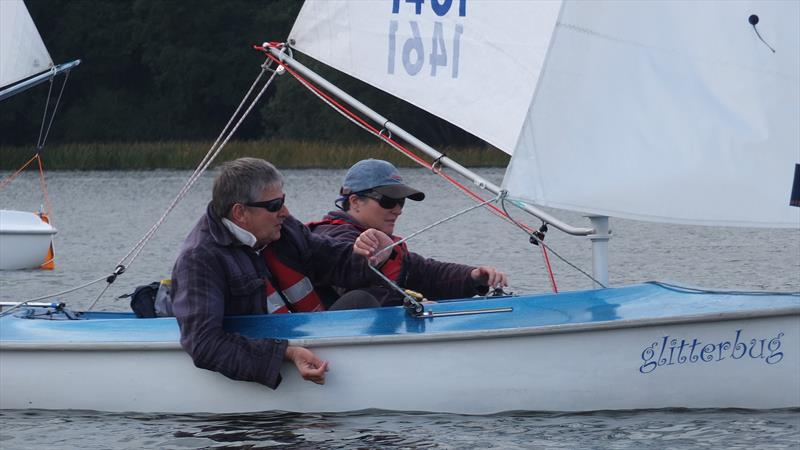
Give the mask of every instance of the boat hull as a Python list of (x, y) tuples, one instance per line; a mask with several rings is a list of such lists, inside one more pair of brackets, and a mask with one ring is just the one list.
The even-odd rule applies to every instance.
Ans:
[(0, 270), (7, 270), (30, 269), (38, 268), (47, 261), (53, 238), (57, 231), (53, 226), (43, 220), (35, 213), (22, 211), (0, 210)]
[(331, 363), (324, 387), (302, 380), (291, 366), (282, 368), (283, 383), (275, 391), (254, 383), (230, 380), (220, 374), (195, 368), (190, 358), (173, 342), (40, 345), (32, 343), (3, 346), (0, 352), (0, 409), (40, 408), (183, 413), (188, 412), (230, 413), (275, 410), (306, 412), (331, 412), (373, 409), (480, 414), (519, 410), (576, 411), (680, 407), (691, 408), (780, 408), (800, 406), (800, 350), (800, 314), (795, 313), (731, 320), (700, 319), (678, 323), (651, 323), (622, 322), (570, 327), (544, 327), (502, 331), (474, 331), (436, 335), (412, 335), (298, 340)]

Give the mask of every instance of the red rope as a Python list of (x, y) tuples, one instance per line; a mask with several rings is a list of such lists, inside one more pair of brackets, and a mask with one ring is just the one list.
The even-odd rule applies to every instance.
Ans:
[(45, 178), (42, 159), (38, 152), (25, 163), (16, 171), (2, 180), (0, 183), (0, 189), (2, 189), (9, 185), (17, 176), (35, 161), (37, 161), (41, 188), (44, 196), (45, 209), (45, 213), (49, 220), (48, 223), (52, 223), (52, 208), (49, 199)]
[(31, 164), (31, 163), (39, 158), (39, 154), (37, 153), (30, 159), (20, 168), (15, 172), (4, 179), (0, 183), (0, 189), (5, 188), (14, 178)]
[[(286, 70), (302, 84), (323, 98), (341, 112), (361, 125), (382, 140), (401, 152), (420, 165), (431, 170), (446, 180), (479, 203), (485, 202), (485, 199), (464, 185), (440, 170), (433, 171), (433, 166), (429, 163), (390, 137), (382, 134), (382, 132), (338, 102), (324, 91), (306, 79), (290, 67), (284, 64), (264, 47), (255, 45), (254, 48), (263, 52), (271, 60)], [(554, 276), (545, 247), (541, 245), (545, 262), (554, 292), (558, 292)], [(502, 218), (511, 221), (503, 210), (492, 204), (486, 204), (492, 212)], [(533, 233), (533, 229), (524, 223), (519, 224), (529, 233)], [(281, 48), (281, 43), (269, 42), (268, 47)]]
[(558, 290), (556, 282), (549, 258), (547, 248), (543, 243), (543, 241), (540, 241), (540, 246), (542, 250), (543, 257), (548, 273), (549, 277), (554, 293), (558, 293)]
[(48, 223), (52, 224), (52, 210), (51, 205), (49, 199), (44, 173), (43, 164), (41, 157), (37, 154), (38, 165), (40, 178), (40, 182), (45, 202), (45, 207), (46, 213), (48, 217)]

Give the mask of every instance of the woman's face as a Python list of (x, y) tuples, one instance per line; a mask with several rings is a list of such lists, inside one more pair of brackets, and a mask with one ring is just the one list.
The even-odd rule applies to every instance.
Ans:
[[(349, 196), (350, 209), (347, 212), (362, 224), (367, 227), (377, 229), (389, 235), (393, 234), (396, 222), (398, 218), (402, 213), (403, 205), (399, 203), (388, 209), (381, 206), (379, 200), (369, 197), (354, 195)], [(381, 194), (374, 193), (369, 195), (381, 196)]]

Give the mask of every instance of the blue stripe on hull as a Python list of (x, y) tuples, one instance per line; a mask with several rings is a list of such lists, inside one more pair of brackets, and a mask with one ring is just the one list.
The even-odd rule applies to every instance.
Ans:
[[(225, 328), (253, 338), (316, 339), (369, 336), (394, 336), (501, 330), (595, 323), (626, 320), (663, 319), (707, 314), (787, 309), (800, 307), (800, 294), (757, 294), (699, 293), (673, 289), (658, 284), (648, 283), (618, 288), (486, 299), (482, 298), (443, 302), (425, 306), (429, 311), (444, 312), (503, 307), (513, 307), (512, 312), (429, 318), (410, 317), (402, 307), (332, 312), (230, 317), (225, 320)], [(180, 333), (174, 318), (138, 319), (132, 313), (92, 312), (84, 315), (86, 320), (32, 320), (9, 316), (0, 319), (0, 342), (114, 343), (119, 342), (177, 342)]]

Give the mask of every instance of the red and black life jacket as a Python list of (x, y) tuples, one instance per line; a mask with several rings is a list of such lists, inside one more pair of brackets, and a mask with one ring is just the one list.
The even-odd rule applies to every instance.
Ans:
[[(408, 252), (407, 244), (405, 242), (394, 247), (390, 256), (381, 268), (381, 271), (386, 277), (395, 282), (399, 282), (403, 271), (403, 262)], [(368, 229), (356, 223), (337, 218), (333, 219), (326, 218), (320, 221), (307, 223), (307, 226), (313, 231), (318, 225), (348, 225), (353, 227), (362, 233)], [(390, 236), (396, 242), (402, 240), (400, 237)]]
[(294, 312), (311, 312), (324, 311), (325, 309), (309, 278), (280, 261), (272, 250), (268, 247), (262, 253), (267, 266), (273, 277), (265, 283), (267, 298), (267, 311), (271, 314)]

